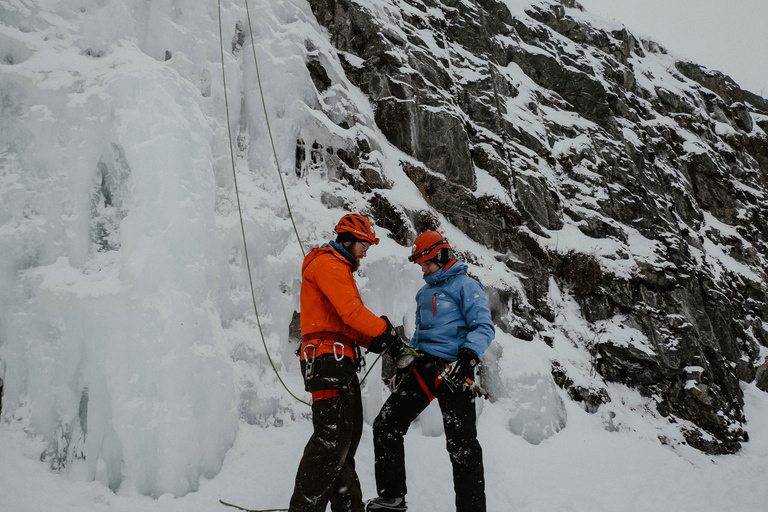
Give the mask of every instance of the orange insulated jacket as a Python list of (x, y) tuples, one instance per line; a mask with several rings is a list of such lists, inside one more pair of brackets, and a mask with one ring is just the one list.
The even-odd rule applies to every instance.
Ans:
[(363, 304), (352, 271), (351, 263), (331, 247), (314, 248), (305, 258), (302, 267), (302, 282), (300, 298), (301, 304), (301, 329), (303, 337), (322, 338), (322, 333), (333, 333), (349, 340), (364, 348), (368, 348), (372, 338), (383, 333), (386, 328), (386, 322), (371, 312)]

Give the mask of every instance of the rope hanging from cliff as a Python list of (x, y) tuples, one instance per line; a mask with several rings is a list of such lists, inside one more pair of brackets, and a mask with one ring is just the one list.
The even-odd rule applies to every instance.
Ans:
[(285, 201), (295, 234), (303, 255), (307, 256), (299, 235), (288, 198), (279, 162), (271, 129), (262, 85), (260, 77), (259, 67), (255, 50), (255, 43), (253, 33), (248, 0), (245, 0), (245, 4), (251, 42), (252, 51), (256, 73), (266, 124), (279, 178)]
[[(276, 151), (268, 116), (262, 84), (260, 78), (258, 62), (255, 50), (255, 41), (253, 33), (248, 0), (244, 0), (245, 2), (252, 52), (262, 103), (267, 129), (272, 147), (273, 153), (285, 200), (295, 233), (303, 254), (306, 255), (297, 230), (291, 210), (290, 204), (288, 200), (284, 183)], [(380, 353), (359, 383), (364, 383), (370, 372), (382, 356)]]
[[(312, 405), (299, 398), (290, 390), (282, 379), (273, 361), (266, 343), (258, 312), (248, 251), (238, 187), (232, 139), (224, 65), (223, 34), (221, 20), (221, 0), (217, 0), (218, 4), (218, 18), (222, 74), (230, 154), (238, 211), (241, 229), (252, 300), (260, 336), (271, 366), (281, 384), (292, 397), (303, 404), (310, 406)], [(252, 51), (267, 129), (285, 201), (297, 240), (303, 255), (307, 256), (297, 229), (288, 198), (270, 125), (263, 89), (261, 82), (257, 57), (255, 51), (255, 41), (253, 33), (248, 0), (245, 0), (246, 11), (248, 22)], [(359, 383), (364, 383), (370, 372), (382, 356), (380, 353)]]
[[(220, 41), (220, 47), (225, 106), (226, 112), (227, 128), (229, 139), (229, 147), (235, 191), (244, 249), (253, 306), (260, 336), (270, 364), (278, 379), (282, 385), (291, 396), (298, 401), (308, 406), (312, 405), (296, 396), (287, 386), (282, 379), (273, 361), (268, 348), (260, 321), (254, 288), (247, 243), (241, 206), (240, 202), (234, 154), (229, 111), (226, 81), (221, 14), (221, 0), (218, 0), (218, 21)], [(294, 222), (294, 230), (296, 229)], [(277, 157), (275, 153), (276, 162)], [(291, 214), (292, 223), (293, 218)], [(298, 232), (296, 232), (298, 239)], [(300, 247), (301, 242), (299, 238)], [(303, 245), (302, 252), (304, 252)], [(284, 186), (283, 190), (285, 194)]]

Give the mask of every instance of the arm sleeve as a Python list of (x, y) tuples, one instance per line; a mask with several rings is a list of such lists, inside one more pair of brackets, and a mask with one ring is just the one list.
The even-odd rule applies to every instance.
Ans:
[(463, 346), (472, 349), (480, 358), (490, 345), (495, 337), (495, 329), (486, 297), (483, 288), (478, 282), (468, 276), (461, 288), (461, 309), (468, 326), (467, 342)]
[(348, 267), (340, 262), (330, 261), (325, 264), (320, 272), (315, 271), (313, 277), (318, 287), (331, 303), (344, 323), (350, 327), (366, 336), (374, 337), (383, 333), (386, 328), (386, 322), (374, 314), (364, 306), (354, 279)]

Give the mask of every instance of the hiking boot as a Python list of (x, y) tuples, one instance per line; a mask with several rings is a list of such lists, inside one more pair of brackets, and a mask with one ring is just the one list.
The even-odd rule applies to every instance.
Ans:
[(376, 497), (368, 501), (366, 507), (366, 512), (381, 511), (390, 511), (403, 512), (407, 511), (407, 505), (403, 497), (399, 497), (391, 499), (388, 499), (380, 497)]

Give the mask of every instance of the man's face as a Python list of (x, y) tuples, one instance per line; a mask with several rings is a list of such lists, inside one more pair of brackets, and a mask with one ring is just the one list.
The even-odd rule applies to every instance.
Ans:
[(353, 257), (359, 261), (367, 255), (367, 251), (371, 244), (363, 241), (359, 241), (352, 244), (348, 250), (348, 251)]
[(436, 263), (432, 260), (427, 261), (419, 263), (424, 276), (428, 276), (438, 271), (441, 267)]

